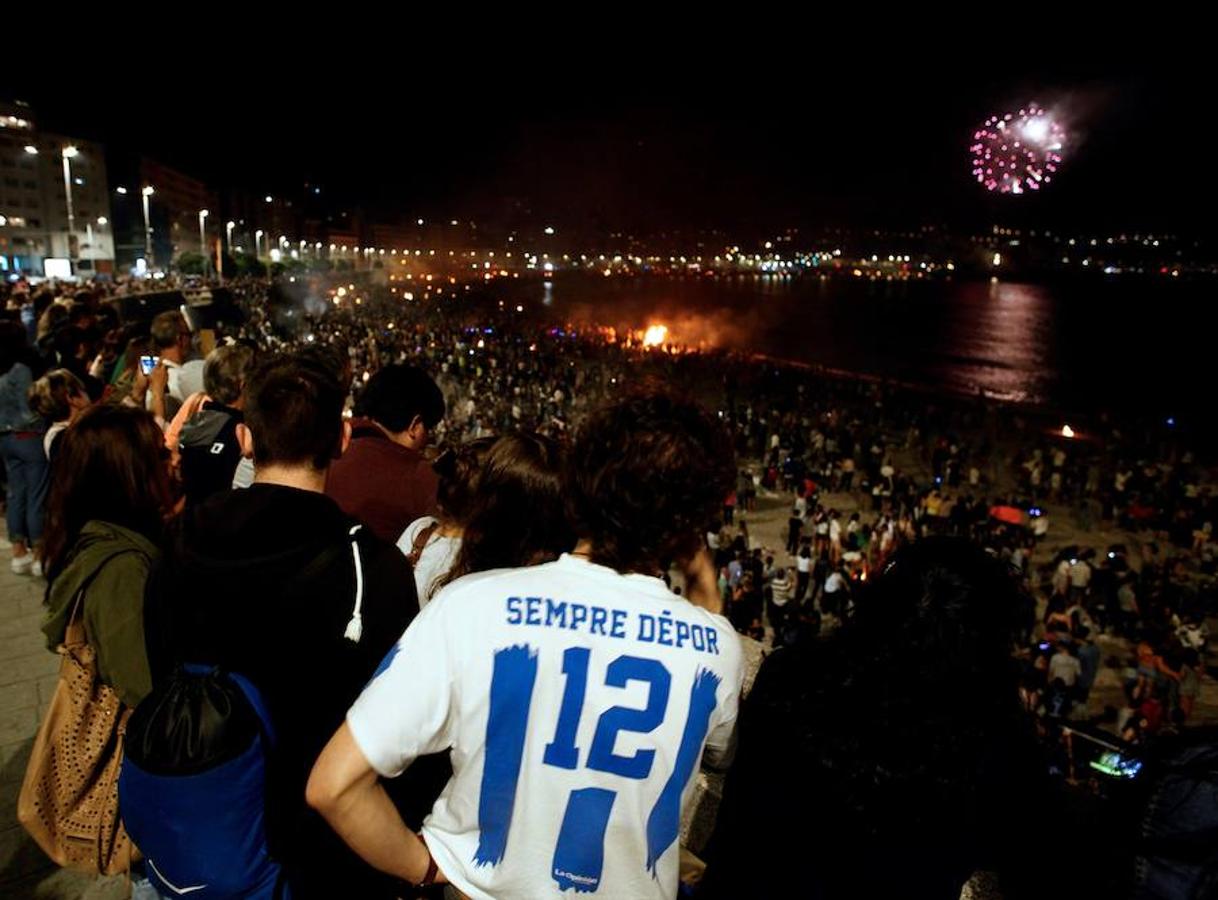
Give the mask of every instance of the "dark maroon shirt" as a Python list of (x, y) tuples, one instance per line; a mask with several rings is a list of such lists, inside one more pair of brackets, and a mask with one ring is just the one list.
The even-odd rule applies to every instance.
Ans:
[(330, 467), (326, 484), (326, 494), (336, 501), (344, 512), (362, 522), (378, 537), (395, 544), (408, 524), (420, 517), (435, 514), (438, 478), (431, 466), (420, 453), (393, 442), (377, 425), (366, 419), (354, 419), (352, 439), (346, 453)]

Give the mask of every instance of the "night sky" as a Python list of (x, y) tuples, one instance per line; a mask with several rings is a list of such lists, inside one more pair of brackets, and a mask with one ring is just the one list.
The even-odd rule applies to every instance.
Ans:
[[(538, 220), (603, 231), (706, 227), (741, 234), (790, 225), (915, 226), (926, 222), (980, 228), (992, 222), (1061, 228), (1160, 229), (1209, 236), (1218, 192), (1204, 143), (1215, 78), (1204, 74), (1202, 57), (1181, 51), (1170, 67), (1125, 47), (1096, 60), (1042, 44), (1037, 52), (994, 51), (962, 41), (903, 55), (837, 46), (833, 59), (825, 55), (838, 38), (789, 43), (772, 50), (763, 41), (736, 47), (719, 43), (642, 41), (619, 53), (552, 40), (493, 55), (476, 49), (377, 54), (320, 72), (299, 60), (275, 77), (222, 67), (195, 81), (156, 78), (137, 94), (126, 80), (110, 101), (102, 84), (82, 104), (79, 92), (42, 79), (0, 86), (0, 95), (28, 99), (44, 127), (101, 140), (114, 147), (138, 150), (210, 181), (288, 196), (308, 182), (320, 184), (336, 210), (360, 204), (374, 216), (492, 218), (518, 202)], [(1065, 110), (1074, 141), (1059, 180), (1037, 196), (990, 196), (970, 179), (967, 148), (973, 128), (988, 115), (1032, 100)], [(255, 103), (249, 84), (284, 84), (273, 102)], [(181, 94), (188, 83), (210, 98), (206, 106)]]

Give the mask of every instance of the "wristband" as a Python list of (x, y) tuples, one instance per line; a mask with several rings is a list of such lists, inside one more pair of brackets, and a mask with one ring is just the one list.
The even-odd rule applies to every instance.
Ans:
[(428, 864), (425, 876), (418, 884), (419, 887), (428, 887), (434, 885), (438, 872), (438, 867), (420, 831), (417, 836), (424, 847), (428, 855)]

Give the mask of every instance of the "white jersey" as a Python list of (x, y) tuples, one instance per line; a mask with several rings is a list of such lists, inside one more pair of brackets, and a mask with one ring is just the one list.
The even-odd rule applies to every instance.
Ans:
[(439, 867), (456, 887), (474, 899), (568, 897), (572, 891), (609, 897), (672, 898), (678, 891), (678, 825), (704, 750), (719, 756), (727, 749), (736, 716), (742, 677), (742, 653), (731, 624), (675, 595), (657, 578), (619, 573), (566, 554), (555, 563), (467, 576), (445, 587), (416, 618), (348, 713), (347, 722), (361, 751), (380, 774), (393, 778), (417, 756), (452, 748), (453, 776), (423, 825), (422, 834)]

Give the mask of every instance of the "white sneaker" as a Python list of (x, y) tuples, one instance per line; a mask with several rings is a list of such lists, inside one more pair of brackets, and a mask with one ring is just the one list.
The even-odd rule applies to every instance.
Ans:
[(43, 566), (40, 559), (35, 558), (31, 566), (30, 575), (35, 578), (41, 578), (44, 574)]
[(13, 557), (11, 561), (11, 569), (14, 574), (23, 575), (29, 574), (35, 560), (31, 553), (27, 553), (20, 557)]

